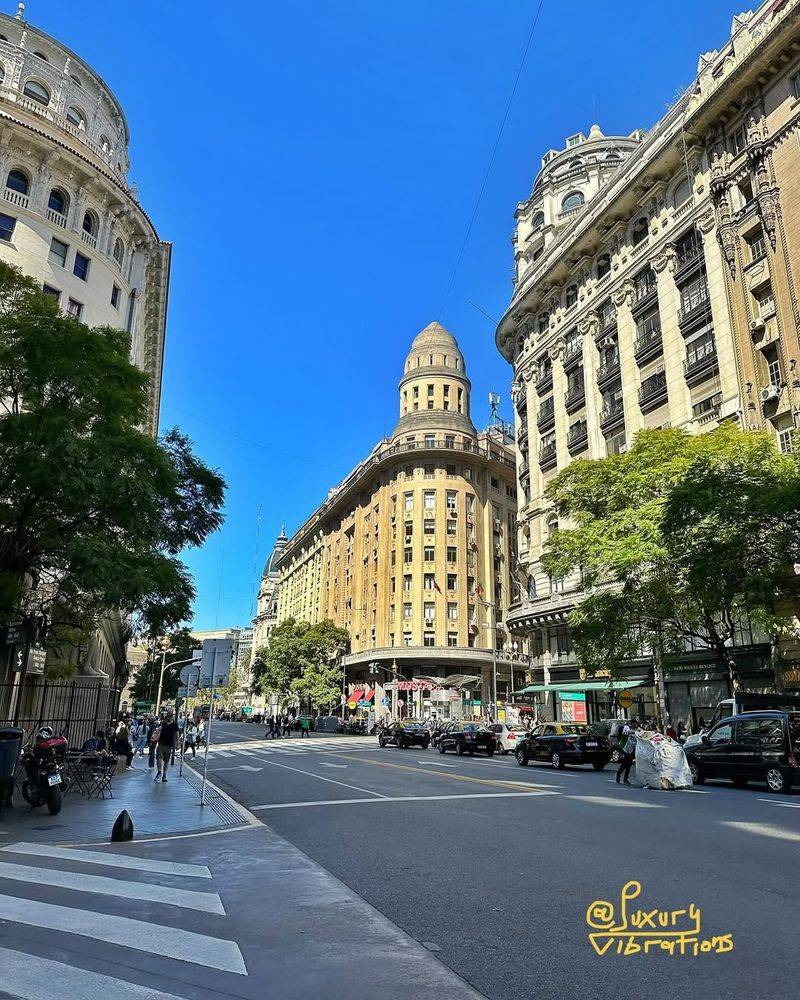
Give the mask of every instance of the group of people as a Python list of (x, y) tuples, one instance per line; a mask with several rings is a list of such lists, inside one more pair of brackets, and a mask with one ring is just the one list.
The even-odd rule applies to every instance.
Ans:
[[(287, 713), (281, 715), (270, 715), (266, 721), (266, 727), (265, 738), (290, 738), (293, 721), (289, 714)], [(300, 730), (301, 737), (309, 737), (310, 733), (310, 720), (305, 716), (301, 716), (299, 720)]]

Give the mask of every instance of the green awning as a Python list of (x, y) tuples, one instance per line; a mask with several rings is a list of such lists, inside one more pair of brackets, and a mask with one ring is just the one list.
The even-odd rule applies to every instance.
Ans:
[(561, 692), (616, 691), (639, 687), (647, 685), (652, 682), (642, 679), (629, 681), (617, 679), (618, 680), (598, 680), (565, 682), (557, 684), (541, 685), (529, 685), (513, 693), (519, 695), (548, 692)]

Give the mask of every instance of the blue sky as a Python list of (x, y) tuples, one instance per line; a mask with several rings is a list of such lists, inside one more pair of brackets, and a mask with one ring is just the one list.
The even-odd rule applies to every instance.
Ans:
[[(197, 582), (196, 625), (205, 628), (249, 622), (255, 560), (259, 570), (284, 517), (290, 534), (397, 419), (397, 381), (409, 343), (418, 330), (437, 317), (458, 337), (473, 384), (473, 419), (483, 424), (489, 388), (500, 390), (508, 417), (510, 370), (494, 348), (493, 326), (468, 300), (497, 319), (511, 296), (513, 208), (528, 195), (543, 151), (596, 121), (608, 135), (651, 126), (694, 75), (698, 54), (723, 44), (738, 6), (727, 1), (546, 0), (465, 255), (445, 308), (439, 313), (530, 29), (536, 2), (501, 0), (382, 0), (183, 2), (82, 0), (79, 8), (62, 0), (29, 0), (28, 21), (65, 42), (99, 71), (125, 107), (132, 133), (132, 178), (162, 237), (175, 243), (161, 425), (178, 424), (193, 437), (197, 450), (229, 483), (226, 526), (200, 551), (186, 556)], [(262, 508), (261, 546), (255, 556), (258, 506)]]

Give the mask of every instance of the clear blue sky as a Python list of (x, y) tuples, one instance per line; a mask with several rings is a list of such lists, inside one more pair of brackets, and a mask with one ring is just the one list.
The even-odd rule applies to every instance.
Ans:
[[(161, 425), (179, 424), (229, 483), (226, 525), (202, 550), (187, 555), (197, 581), (196, 623), (199, 628), (248, 623), (250, 619), (257, 510), (263, 515), (258, 571), (284, 517), (290, 534), (397, 419), (396, 385), (410, 341), (439, 311), (519, 64), (536, 3), (507, 0), (367, 0), (134, 2), (29, 0), (27, 18), (74, 49), (102, 74), (125, 107), (132, 133), (132, 178), (163, 239), (175, 243)], [(546, 0), (466, 254), (441, 320), (459, 339), (473, 384), (473, 419), (484, 422), (488, 389), (500, 390), (508, 417), (510, 370), (494, 348), (493, 327), (467, 300), (499, 318), (511, 294), (513, 210), (528, 195), (543, 151), (596, 121), (608, 135), (651, 126), (695, 73), (698, 54), (722, 44), (742, 3), (731, 0), (687, 4), (684, 0)]]

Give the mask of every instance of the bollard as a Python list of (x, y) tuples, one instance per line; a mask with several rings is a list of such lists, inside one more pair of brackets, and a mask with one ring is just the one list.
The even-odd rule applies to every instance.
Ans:
[(111, 838), (111, 842), (128, 841), (133, 840), (134, 830), (132, 819), (128, 811), (124, 809), (117, 818), (112, 829)]

